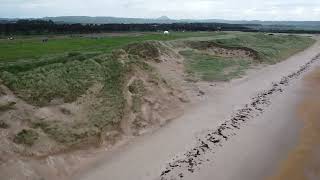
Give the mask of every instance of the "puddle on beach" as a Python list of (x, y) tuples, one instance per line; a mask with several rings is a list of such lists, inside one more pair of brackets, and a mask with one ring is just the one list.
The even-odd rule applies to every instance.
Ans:
[(269, 180), (320, 180), (320, 67), (319, 67), (304, 78), (304, 95), (303, 99), (297, 108), (297, 117), (303, 121), (303, 127), (298, 144), (289, 154), (287, 158), (280, 165), (280, 167), (276, 173), (273, 177), (269, 178)]

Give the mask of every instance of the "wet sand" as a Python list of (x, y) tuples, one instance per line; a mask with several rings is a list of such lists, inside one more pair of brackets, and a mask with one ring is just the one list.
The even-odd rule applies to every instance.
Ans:
[(288, 152), (297, 145), (300, 132), (303, 124), (296, 115), (295, 110), (301, 100), (303, 87), (301, 81), (298, 80), (285, 87), (282, 94), (278, 94), (270, 99), (271, 105), (265, 108), (265, 110), (262, 115), (253, 119), (248, 121), (237, 133), (220, 147), (216, 148), (214, 153), (206, 155), (206, 158), (214, 159), (208, 163), (207, 163), (196, 172), (186, 175), (183, 179), (192, 180), (210, 180), (214, 179), (221, 180), (260, 180), (265, 179), (276, 171), (280, 160), (287, 156)]
[(287, 158), (281, 163), (279, 168), (275, 174), (270, 180), (282, 180), (286, 179), (295, 180), (316, 180), (320, 179), (320, 67), (317, 67), (315, 70), (305, 77), (303, 85), (303, 99), (299, 102), (296, 113), (298, 118), (303, 124), (303, 128), (299, 140), (298, 144), (291, 150)]
[[(274, 172), (281, 159), (286, 156), (288, 151), (296, 146), (300, 128), (302, 124), (294, 115), (294, 107), (301, 99), (299, 87), (300, 79), (296, 79), (288, 85), (281, 86), (281, 90), (276, 87), (274, 91), (276, 92), (275, 97), (271, 97), (266, 101), (262, 98), (258, 98), (264, 110), (260, 112), (260, 104), (253, 112), (261, 115), (248, 118), (238, 131), (228, 131), (227, 127), (217, 135), (223, 139), (217, 145), (221, 147), (196, 156), (208, 162), (196, 161), (197, 167), (191, 159), (192, 173), (188, 168), (189, 162), (185, 163), (186, 153), (192, 151), (195, 147), (199, 147), (199, 141), (209, 132), (215, 132), (218, 128), (223, 126), (232, 115), (236, 114), (248, 104), (253, 102), (259, 93), (272, 89), (274, 82), (281, 82), (282, 77), (287, 76), (296, 71), (316, 56), (320, 51), (320, 42), (318, 41), (314, 46), (278, 64), (251, 71), (246, 77), (212, 89), (212, 93), (208, 94), (208, 99), (200, 105), (185, 113), (182, 117), (175, 120), (154, 133), (137, 138), (130, 143), (113, 152), (106, 152), (95, 165), (85, 171), (79, 172), (74, 179), (91, 180), (109, 179), (114, 180), (130, 180), (175, 179), (217, 179), (222, 180), (227, 179), (248, 180), (266, 177)], [(172, 169), (173, 164), (177, 160), (183, 162)], [(169, 168), (170, 172), (161, 177), (159, 176)], [(200, 149), (208, 149), (205, 144), (200, 144)], [(227, 135), (227, 140), (222, 136), (226, 128)], [(240, 115), (245, 115), (246, 111), (242, 111)], [(210, 149), (212, 145), (207, 144)]]

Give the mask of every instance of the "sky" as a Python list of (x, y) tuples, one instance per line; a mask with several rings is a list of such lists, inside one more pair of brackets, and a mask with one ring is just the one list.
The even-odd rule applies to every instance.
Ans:
[(240, 20), (301, 20), (320, 21), (320, 0), (0, 0), (0, 18), (34, 18), (41, 17), (64, 16), (105, 16), (124, 17), (147, 18), (156, 18), (162, 16), (167, 16), (173, 19), (217, 19)]

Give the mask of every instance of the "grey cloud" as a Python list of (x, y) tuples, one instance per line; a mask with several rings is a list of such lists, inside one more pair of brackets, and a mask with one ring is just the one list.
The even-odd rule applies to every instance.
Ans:
[(319, 11), (314, 10), (320, 8), (320, 2), (312, 0), (231, 0), (147, 0), (86, 0), (0, 0), (0, 17), (31, 17), (52, 16), (75, 15), (102, 16), (140, 17), (151, 18), (166, 15), (172, 18), (208, 18), (231, 19), (240, 19), (283, 20), (320, 20)]

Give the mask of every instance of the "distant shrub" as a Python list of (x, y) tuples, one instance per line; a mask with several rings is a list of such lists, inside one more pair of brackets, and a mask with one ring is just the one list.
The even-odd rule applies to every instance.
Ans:
[(138, 79), (139, 80), (135, 80), (129, 85), (128, 89), (131, 94), (132, 92), (132, 110), (135, 112), (139, 112), (141, 110), (142, 102), (142, 97), (144, 96), (145, 90), (144, 84), (142, 80)]
[(81, 53), (77, 52), (69, 52), (68, 55), (68, 57), (73, 57), (81, 55)]
[(138, 57), (138, 58), (142, 58), (146, 60), (153, 60), (158, 61), (160, 56), (159, 44), (155, 43), (157, 42), (150, 41), (146, 41), (148, 42), (140, 43), (134, 43), (130, 44), (123, 48), (126, 50), (129, 55), (139, 56)]
[(142, 94), (145, 90), (144, 86), (143, 81), (139, 79), (140, 80), (135, 80), (130, 84), (128, 88), (131, 93), (134, 94)]
[(97, 128), (89, 125), (90, 124), (77, 125), (71, 126), (73, 125), (63, 123), (56, 121), (52, 122), (37, 122), (33, 124), (34, 129), (35, 128), (40, 128), (50, 137), (56, 141), (63, 144), (70, 145), (76, 144), (79, 143), (87, 138), (96, 136), (99, 132)]
[(5, 129), (9, 128), (9, 125), (5, 122), (2, 120), (0, 120), (0, 128)]
[(39, 137), (39, 134), (35, 131), (31, 129), (24, 129), (21, 131), (16, 135), (15, 136), (13, 141), (18, 144), (22, 144), (30, 146), (32, 146)]

